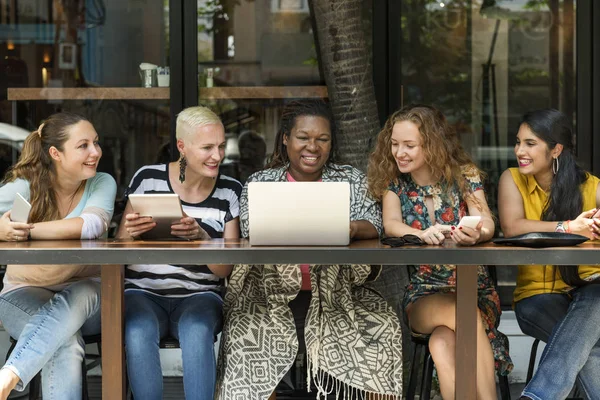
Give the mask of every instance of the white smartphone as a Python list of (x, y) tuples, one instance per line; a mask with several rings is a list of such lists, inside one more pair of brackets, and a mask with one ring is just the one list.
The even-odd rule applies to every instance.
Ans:
[(475, 229), (478, 224), (481, 220), (481, 216), (464, 216), (460, 221), (458, 225), (457, 224), (457, 228), (466, 227), (473, 229)]
[(28, 222), (29, 215), (31, 208), (30, 204), (21, 194), (17, 193), (16, 194), (11, 211), (10, 215), (11, 221), (15, 222), (19, 222), (26, 223)]

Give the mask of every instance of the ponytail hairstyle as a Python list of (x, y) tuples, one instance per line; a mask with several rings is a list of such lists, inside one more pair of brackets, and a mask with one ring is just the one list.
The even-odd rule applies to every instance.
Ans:
[(49, 153), (50, 148), (54, 147), (60, 151), (64, 151), (64, 144), (69, 138), (69, 128), (81, 121), (88, 121), (83, 117), (69, 112), (63, 112), (52, 115), (42, 123), (38, 129), (30, 134), (25, 140), (21, 154), (18, 161), (5, 175), (3, 183), (12, 182), (20, 178), (28, 181), (30, 188), (30, 202), (32, 206), (30, 217), (30, 223), (50, 221), (59, 219), (58, 203), (54, 189), (56, 180), (56, 170), (52, 159)]
[(275, 139), (274, 151), (268, 160), (266, 168), (278, 168), (286, 165), (289, 161), (287, 150), (287, 146), (283, 143), (284, 136), (289, 138), (298, 117), (306, 116), (321, 117), (325, 119), (329, 122), (331, 134), (331, 150), (326, 165), (331, 166), (337, 162), (337, 154), (336, 127), (332, 112), (328, 104), (322, 100), (305, 100), (301, 101), (293, 101), (285, 106), (281, 116), (280, 127)]
[[(574, 136), (571, 122), (565, 114), (555, 109), (544, 109), (526, 113), (522, 120), (521, 125), (526, 125), (535, 135), (546, 143), (550, 151), (554, 149), (558, 143), (564, 147), (557, 159), (558, 168), (552, 180), (548, 199), (541, 217), (542, 221), (563, 221), (576, 219), (583, 210), (583, 200), (580, 187), (588, 178), (588, 174), (578, 165), (574, 153)], [(576, 266), (559, 266), (558, 269), (563, 281), (571, 286), (579, 286), (590, 283), (581, 279)]]

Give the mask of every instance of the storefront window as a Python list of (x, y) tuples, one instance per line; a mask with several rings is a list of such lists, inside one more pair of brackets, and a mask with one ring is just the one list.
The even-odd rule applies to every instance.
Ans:
[[(515, 139), (521, 117), (527, 111), (549, 107), (560, 109), (575, 120), (575, 26), (576, 2), (572, 0), (461, 0), (437, 1), (403, 0), (401, 11), (401, 66), (397, 73), (401, 74), (404, 88), (404, 103), (418, 102), (437, 105), (455, 126), (463, 144), (478, 164), (489, 175), (486, 190), (492, 211), (497, 215), (497, 186), (500, 175), (506, 168), (517, 166), (514, 151)], [(499, 269), (500, 282), (514, 282), (515, 268)], [(511, 300), (512, 295), (502, 296)]]
[(326, 90), (320, 76), (308, 0), (228, 1), (200, 0), (198, 4), (198, 65), (200, 89), (199, 103), (211, 107), (221, 116), (225, 126), (228, 142), (223, 172), (244, 181), (249, 173), (261, 168), (267, 156), (272, 153), (281, 111), (285, 103), (294, 99), (326, 97)]
[[(0, 143), (24, 140), (27, 133), (38, 128), (41, 120), (58, 111), (71, 111), (88, 117), (99, 133), (103, 152), (100, 169), (113, 175), (118, 182), (120, 195), (139, 166), (156, 160), (163, 145), (169, 142), (169, 83), (162, 78), (161, 82), (165, 87), (143, 88), (139, 64), (145, 63), (163, 67), (168, 66), (168, 51), (169, 9), (167, 0), (149, 0), (142, 2), (131, 0), (116, 1), (88, 0), (81, 2), (61, 1), (20, 1), (3, 2), (0, 8)], [(2, 174), (12, 162), (13, 150), (19, 145), (11, 145), (11, 149), (0, 147)], [(18, 134), (9, 135), (8, 130), (11, 125), (21, 128)], [(150, 85), (157, 86), (160, 80), (155, 75)]]

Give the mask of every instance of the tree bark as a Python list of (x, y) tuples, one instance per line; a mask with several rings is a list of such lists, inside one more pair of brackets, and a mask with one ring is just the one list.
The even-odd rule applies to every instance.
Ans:
[(361, 0), (312, 0), (312, 8), (317, 28), (316, 32), (320, 58), (319, 62), (322, 68), (332, 110), (338, 130), (338, 154), (341, 162), (350, 164), (366, 172), (371, 144), (380, 129), (376, 99), (375, 95), (369, 46), (366, 42), (362, 25)]

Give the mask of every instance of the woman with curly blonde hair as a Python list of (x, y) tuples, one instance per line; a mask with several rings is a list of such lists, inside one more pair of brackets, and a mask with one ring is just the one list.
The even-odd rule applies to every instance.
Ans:
[[(483, 173), (477, 168), (461, 145), (457, 136), (442, 113), (433, 107), (424, 105), (410, 105), (396, 112), (388, 119), (378, 138), (376, 147), (369, 159), (368, 183), (370, 193), (383, 203), (383, 218), (384, 232), (388, 236), (416, 235), (429, 245), (441, 245), (449, 237), (456, 245), (472, 245), (489, 240), (494, 234), (494, 224), (483, 189), (482, 180)], [(413, 332), (430, 335), (429, 348), (437, 368), (443, 399), (454, 398), (455, 364), (455, 341), (456, 273), (454, 265), (421, 265), (414, 267), (404, 298), (405, 315)], [(497, 330), (501, 311), (498, 296), (486, 269), (480, 265), (478, 281), (478, 298), (479, 318), (478, 331), (477, 390), (479, 399), (496, 399), (494, 367), (502, 374), (508, 374), (512, 368), (508, 350), (507, 338)], [(456, 226), (464, 215), (481, 215), (481, 221), (474, 229)]]

